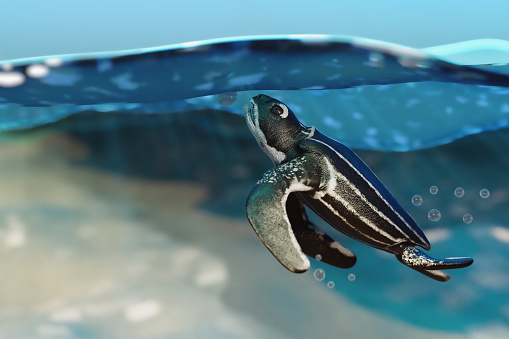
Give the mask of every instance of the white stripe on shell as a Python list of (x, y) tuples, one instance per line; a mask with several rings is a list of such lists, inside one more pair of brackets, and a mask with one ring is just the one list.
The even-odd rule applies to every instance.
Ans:
[[(354, 186), (352, 186), (351, 182), (347, 178), (337, 171), (327, 158), (323, 160), (325, 160), (329, 173), (332, 174), (326, 189), (325, 192), (316, 193), (315, 196), (322, 198), (327, 194), (336, 200), (340, 203), (351, 212), (359, 217), (359, 219), (378, 233), (384, 236), (394, 242), (405, 239), (396, 239), (386, 232), (379, 228), (369, 220), (358, 213), (354, 206), (344, 199), (339, 195), (335, 194), (335, 190), (337, 186), (337, 179), (339, 178), (342, 182), (346, 182), (351, 189), (357, 190), (356, 194), (361, 195), (361, 199), (363, 198), (362, 193)], [(368, 203), (372, 209), (376, 209), (375, 207)], [(368, 201), (364, 199), (363, 201), (367, 202)]]
[[(352, 225), (329, 204), (326, 202), (320, 197), (316, 199), (319, 201), (334, 214), (341, 219), (348, 226), (353, 229), (357, 231), (357, 229)], [(391, 243), (386, 243), (382, 241), (375, 239), (371, 237), (366, 234), (362, 233), (364, 237), (365, 237), (373, 241), (384, 245), (390, 246), (394, 245)]]
[[(355, 208), (348, 202), (343, 200), (340, 195), (337, 194), (333, 191), (326, 193), (333, 198), (339, 201), (351, 212), (357, 215), (362, 221), (373, 229), (377, 232), (385, 236), (395, 242), (407, 240), (404, 238), (394, 238), (371, 222), (371, 221), (359, 214)], [(398, 230), (404, 237), (405, 235), (396, 225), (396, 224), (367, 200), (360, 190), (347, 179), (343, 174), (337, 173), (337, 174), (341, 181), (347, 184), (351, 190), (355, 192), (357, 196), (359, 196), (364, 203), (365, 203), (383, 219), (388, 222)]]
[[(309, 139), (320, 143), (326, 146), (333, 151), (353, 169), (375, 192), (378, 196), (400, 219), (423, 243), (427, 243), (401, 216), (386, 200), (380, 193), (371, 183), (371, 182), (364, 177), (355, 166), (354, 166), (342, 155), (331, 146), (319, 140), (313, 138), (309, 138)], [(375, 211), (383, 218), (390, 223), (400, 232), (404, 235), (405, 234), (393, 221), (371, 204), (358, 188), (345, 178), (346, 182), (350, 183), (350, 186), (361, 199), (365, 202)]]
[[(340, 218), (350, 227), (358, 231), (353, 225), (352, 225), (342, 216), (329, 204), (325, 202), (322, 198), (327, 194), (331, 196), (337, 200), (342, 204), (349, 210), (356, 214), (356, 211), (351, 208), (350, 204), (339, 197), (330, 193), (333, 193), (337, 185), (337, 177), (333, 174), (328, 181), (326, 189), (321, 191), (317, 191), (314, 195), (314, 199), (318, 200), (324, 204), (331, 212)], [(374, 229), (379, 233), (385, 236), (392, 241), (396, 241), (385, 232), (379, 229), (375, 226), (365, 220), (361, 219), (363, 221), (369, 226)], [(337, 172), (334, 167), (327, 158), (324, 158), (326, 164), (328, 169), (329, 173), (335, 173)], [(367, 237), (373, 241), (378, 242), (385, 245), (392, 245), (375, 239), (361, 232), (365, 237)], [(314, 128), (311, 132), (314, 133)]]

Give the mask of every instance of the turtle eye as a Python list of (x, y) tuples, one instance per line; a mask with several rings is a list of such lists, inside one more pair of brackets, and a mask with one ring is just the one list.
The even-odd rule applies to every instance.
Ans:
[(274, 105), (271, 109), (271, 113), (275, 115), (279, 115), (283, 114), (284, 111), (283, 108), (278, 105)]

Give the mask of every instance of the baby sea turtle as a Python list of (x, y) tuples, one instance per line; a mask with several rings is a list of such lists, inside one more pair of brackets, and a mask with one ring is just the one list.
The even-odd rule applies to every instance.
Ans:
[(356, 258), (352, 252), (342, 246), (309, 221), (304, 208), (305, 204), (334, 228), (359, 241), (384, 251), (395, 254), (399, 261), (411, 268), (438, 281), (448, 281), (450, 276), (438, 270), (467, 267), (473, 263), (473, 259), (467, 257), (440, 259), (431, 258), (415, 246), (430, 250), (430, 244), (423, 232), (411, 217), (400, 205), (367, 165), (348, 147), (322, 134), (314, 127), (305, 127), (287, 106), (274, 98), (262, 94), (250, 99), (252, 110), (245, 104), (244, 111), (248, 127), (260, 146), (276, 166), (266, 172), (249, 194), (246, 205), (247, 217), (258, 236), (279, 262), (289, 270), (298, 273), (307, 271), (311, 264), (305, 254), (314, 257), (319, 253), (323, 261), (336, 267), (349, 268), (355, 264)]

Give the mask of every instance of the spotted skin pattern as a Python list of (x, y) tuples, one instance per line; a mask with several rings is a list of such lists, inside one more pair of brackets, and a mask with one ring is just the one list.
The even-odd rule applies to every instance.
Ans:
[(311, 265), (306, 255), (314, 257), (319, 253), (323, 261), (337, 267), (347, 268), (355, 265), (356, 257), (352, 252), (345, 248), (308, 220), (304, 207), (306, 205), (334, 228), (351, 237), (375, 248), (394, 254), (401, 263), (425, 275), (439, 281), (448, 281), (450, 276), (439, 270), (467, 267), (474, 262), (469, 257), (460, 258), (434, 259), (415, 246), (430, 250), (430, 244), (425, 235), (409, 214), (405, 211), (388, 190), (370, 169), (351, 149), (319, 132), (316, 128), (303, 126), (288, 106), (275, 99), (262, 94), (249, 99), (254, 108), (244, 107), (247, 125), (260, 146), (272, 160), (275, 167), (266, 172), (249, 194), (246, 206), (247, 217), (258, 236), (280, 263), (292, 272), (305, 272)]

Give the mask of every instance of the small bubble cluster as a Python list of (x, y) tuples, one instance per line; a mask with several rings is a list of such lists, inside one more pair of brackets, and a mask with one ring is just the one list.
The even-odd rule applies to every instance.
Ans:
[(356, 277), (355, 274), (349, 274), (348, 277), (349, 282), (350, 281), (354, 281)]
[(314, 276), (316, 280), (320, 281), (324, 280), (325, 276), (325, 273), (323, 269), (316, 269), (314, 272)]
[(419, 195), (414, 195), (412, 198), (412, 204), (416, 206), (420, 206), (422, 204), (423, 200), (421, 196)]
[(428, 216), (429, 220), (433, 221), (437, 221), (440, 220), (441, 216), (441, 215), (440, 211), (436, 209), (433, 209), (428, 212)]
[(236, 102), (238, 96), (237, 92), (230, 92), (228, 93), (223, 93), (218, 95), (218, 102), (223, 106), (229, 106)]
[(336, 284), (332, 281), (329, 281), (327, 285), (329, 288), (333, 288), (335, 285)]
[(464, 189), (461, 187), (457, 187), (454, 192), (454, 195), (459, 198), (463, 197), (465, 193)]
[(438, 192), (438, 187), (436, 186), (431, 186), (429, 190), (431, 194), (436, 195)]
[(463, 222), (467, 224), (470, 224), (473, 220), (473, 218), (471, 214), (465, 214), (463, 217)]
[(485, 199), (489, 197), (490, 195), (490, 193), (488, 189), (482, 189), (479, 194), (480, 194), (481, 198), (484, 198)]

